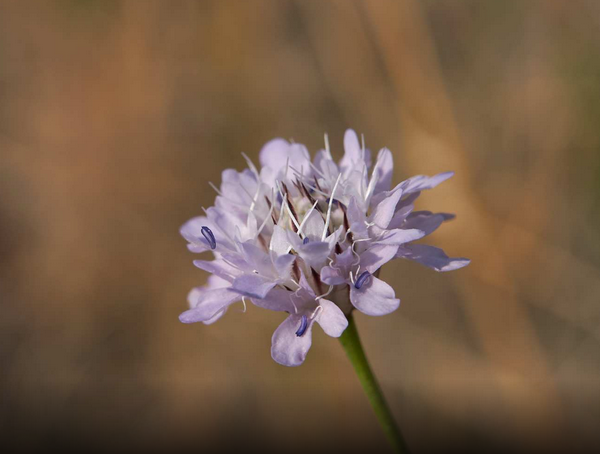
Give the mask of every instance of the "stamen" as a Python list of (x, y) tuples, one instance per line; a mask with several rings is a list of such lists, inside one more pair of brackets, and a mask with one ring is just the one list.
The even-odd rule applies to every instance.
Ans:
[(298, 234), (302, 234), (302, 230), (309, 218), (318, 203), (316, 200), (315, 202), (311, 208), (307, 211), (301, 223), (298, 227)]
[(212, 250), (213, 248), (213, 251), (216, 247), (216, 240), (214, 235), (212, 231), (206, 226), (202, 226), (201, 231), (202, 234), (209, 244)]
[[(330, 285), (328, 291), (325, 293), (316, 297), (315, 300), (319, 301), (317, 300), (324, 298), (330, 294), (333, 290), (334, 286), (332, 285)], [(320, 306), (319, 306), (319, 307), (323, 308)]]
[(221, 191), (211, 182), (208, 182), (208, 183), (215, 192), (217, 192), (218, 195), (222, 195)]
[(260, 234), (267, 223), (269, 219), (272, 219), (275, 225), (276, 223), (273, 214), (273, 210), (274, 206), (269, 203), (269, 212), (263, 221), (261, 225), (257, 231), (257, 234), (260, 235)]
[(319, 313), (323, 311), (323, 307), (320, 305), (317, 306), (317, 307), (311, 315), (311, 320), (314, 320), (316, 318)]
[(243, 152), (241, 154), (246, 161), (250, 170), (252, 171), (257, 178), (258, 182), (260, 179), (260, 175), (256, 167), (249, 157)]
[(309, 241), (310, 241), (308, 237), (306, 237), (303, 239), (303, 243), (304, 245), (309, 243)]
[(370, 199), (374, 192), (375, 186), (378, 182), (379, 178), (379, 174), (378, 170), (380, 165), (380, 160), (377, 160), (373, 169), (371, 173), (371, 178), (368, 185), (364, 199), (368, 206)]
[(355, 283), (354, 285), (356, 289), (360, 289), (363, 285), (367, 279), (369, 279), (371, 275), (372, 274), (367, 271), (364, 271), (358, 278)]
[(260, 193), (260, 183), (257, 183), (257, 188), (254, 197), (252, 198), (252, 202), (250, 206), (249, 210), (251, 213), (254, 209), (256, 205), (257, 200)]
[(332, 206), (336, 189), (337, 189), (339, 182), (340, 182), (341, 174), (339, 174), (337, 179), (332, 191), (329, 202), (326, 220), (321, 240), (324, 241), (327, 235), (331, 214)]
[(302, 315), (301, 319), (301, 323), (299, 328), (298, 329), (295, 334), (296, 334), (297, 337), (301, 337), (306, 331), (308, 327), (308, 319), (306, 315)]
[(329, 143), (328, 134), (324, 134), (325, 149), (329, 155), (330, 160), (331, 158), (331, 154), (330, 147)]

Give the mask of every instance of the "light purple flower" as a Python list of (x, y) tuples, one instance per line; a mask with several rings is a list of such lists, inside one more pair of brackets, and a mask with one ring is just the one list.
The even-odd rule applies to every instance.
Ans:
[(437, 271), (450, 271), (466, 266), (470, 260), (462, 258), (449, 258), (441, 249), (413, 242), (433, 232), (444, 222), (454, 218), (451, 214), (414, 211), (414, 203), (422, 190), (433, 188), (453, 175), (450, 171), (430, 177), (420, 175), (409, 179), (391, 188), (393, 160), (390, 150), (382, 149), (372, 164), (370, 151), (360, 144), (355, 131), (347, 130), (344, 139), (344, 155), (338, 164), (333, 160), (327, 141), (325, 149), (319, 151), (312, 162), (305, 146), (280, 139), (269, 141), (259, 153), (260, 170), (244, 155), (249, 167), (240, 173), (230, 168), (224, 171), (220, 188), (213, 186), (218, 194), (214, 205), (182, 226), (181, 234), (188, 242), (189, 250), (196, 253), (213, 252), (214, 260), (195, 260), (194, 265), (211, 274), (206, 286), (192, 289), (188, 297), (190, 308), (179, 316), (183, 323), (202, 322), (209, 325), (219, 319), (231, 304), (249, 299), (254, 305), (289, 314), (273, 334), (271, 354), (274, 360), (283, 365), (294, 366), (302, 364), (311, 345), (315, 321), (331, 337), (340, 337), (348, 323), (346, 316), (354, 309), (369, 315), (383, 315), (395, 311), (400, 303), (392, 287), (378, 277), (381, 266), (395, 258), (414, 260)]

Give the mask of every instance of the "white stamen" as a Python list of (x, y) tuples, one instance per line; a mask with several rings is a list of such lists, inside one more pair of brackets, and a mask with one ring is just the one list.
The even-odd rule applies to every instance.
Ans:
[(313, 163), (309, 163), (309, 166), (320, 176), (324, 178), (325, 178), (325, 176)]
[(290, 218), (298, 230), (299, 230), (300, 226), (293, 214), (287, 202), (287, 198), (285, 201), (285, 206), (287, 209)]
[(314, 320), (321, 311), (323, 311), (323, 307), (320, 305), (317, 306), (317, 307), (311, 315), (310, 318), (312, 320)]
[(223, 195), (221, 191), (211, 182), (207, 183), (210, 185), (212, 189), (216, 191), (218, 195), (222, 197), (231, 203), (244, 208), (244, 209), (247, 208), (247, 204), (243, 203), (241, 203)]
[(246, 297), (242, 296), (243, 309), (242, 313), (246, 313), (247, 309), (245, 298)]
[(302, 230), (312, 212), (313, 212), (315, 208), (318, 203), (318, 201), (315, 201), (315, 202), (309, 210), (305, 215), (298, 229), (298, 235), (300, 235), (302, 234)]
[(315, 298), (315, 300), (318, 300), (323, 298), (329, 295), (333, 290), (334, 286), (330, 285), (328, 291), (324, 294), (320, 295)]
[(243, 152), (240, 154), (243, 156), (247, 163), (250, 169), (255, 175), (259, 181), (259, 173), (256, 167), (248, 156)]
[(328, 136), (329, 135), (325, 133), (324, 136), (325, 148), (328, 154), (330, 159), (332, 159), (329, 142)]
[(218, 187), (211, 182), (208, 182), (208, 183), (215, 192), (217, 192), (218, 195), (222, 196), (222, 195), (221, 191), (217, 188)]
[(222, 260), (226, 263), (232, 267), (236, 269), (240, 269), (239, 267), (228, 260), (222, 257), (221, 256), (221, 260)]
[(274, 206), (272, 203), (271, 206), (267, 215), (262, 223), (260, 227), (257, 231), (257, 237), (261, 233), (263, 229), (266, 225), (268, 221), (272, 219), (272, 217), (271, 217), (274, 207)]
[[(281, 214), (282, 216), (283, 212), (283, 207), (287, 208), (288, 213), (290, 218), (298, 230), (300, 227), (289, 206), (287, 200), (287, 195), (283, 193), (280, 186), (278, 181), (276, 181), (277, 186), (280, 193), (282, 197), (282, 209)], [(281, 220), (281, 216), (280, 217)]]
[(335, 194), (335, 192), (339, 183), (341, 176), (341, 174), (339, 174), (331, 194), (330, 197), (328, 209), (326, 219), (326, 221), (322, 235), (321, 241), (324, 241), (327, 235), (331, 214), (332, 207)]
[(258, 182), (256, 192), (253, 198), (252, 197), (252, 202), (250, 206), (249, 210), (251, 213), (254, 209), (260, 192), (260, 182)]
[(289, 156), (286, 160), (286, 162), (284, 176), (285, 177), (287, 178), (287, 176), (289, 168)]
[(368, 206), (368, 204), (369, 200), (373, 193), (376, 185), (379, 179), (378, 169), (380, 164), (381, 163), (378, 159), (375, 165), (371, 174), (371, 179), (368, 186), (364, 199)]

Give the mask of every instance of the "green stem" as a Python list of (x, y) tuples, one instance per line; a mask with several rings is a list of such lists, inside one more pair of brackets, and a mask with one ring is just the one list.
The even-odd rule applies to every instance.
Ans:
[(380, 387), (369, 365), (362, 346), (360, 340), (352, 314), (348, 316), (349, 325), (340, 338), (342, 344), (356, 372), (365, 392), (388, 439), (397, 453), (409, 453), (408, 448), (386, 402)]

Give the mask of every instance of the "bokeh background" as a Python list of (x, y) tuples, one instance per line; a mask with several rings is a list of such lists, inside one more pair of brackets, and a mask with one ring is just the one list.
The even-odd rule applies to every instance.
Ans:
[(408, 261), (388, 265), (381, 275), (393, 284), (403, 304), (395, 314), (382, 318), (356, 317), (365, 348), (410, 446), (418, 453), (431, 450), (595, 446), (600, 440), (600, 2), (547, 0), (195, 1), (60, 0), (52, 2), (0, 1), (0, 436), (3, 444), (24, 449), (72, 447), (220, 450), (307, 452), (386, 452), (388, 446), (339, 343), (318, 331), (305, 365), (290, 370), (270, 360), (270, 335), (284, 316), (250, 307), (246, 313), (234, 309), (212, 327), (179, 324), (189, 289), (206, 281), (178, 234), (179, 226), (215, 200), (207, 181), (219, 184), (222, 168), (244, 168), (243, 151), (256, 161), (261, 146), (272, 137), (294, 138), (316, 152), (328, 132), (334, 153), (340, 156), (343, 132), (349, 126), (364, 134), (369, 148), (390, 147), (396, 160), (395, 183), (411, 175), (456, 170), (455, 178), (421, 197), (418, 208), (456, 212), (459, 217), (434, 234), (431, 241), (452, 255), (472, 258), (469, 268), (442, 275)]

